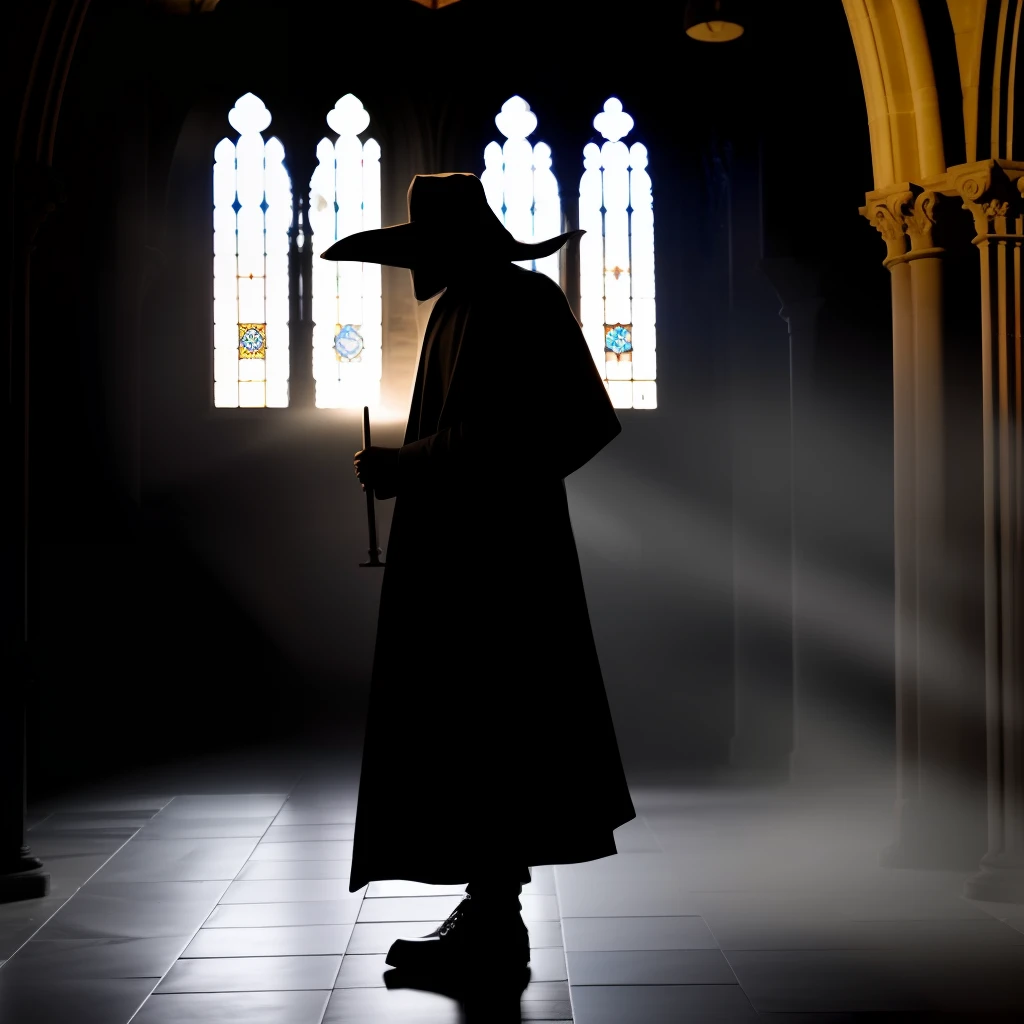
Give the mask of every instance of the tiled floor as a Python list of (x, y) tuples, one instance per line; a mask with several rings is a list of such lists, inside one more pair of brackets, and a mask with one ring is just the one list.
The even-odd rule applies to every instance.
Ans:
[(396, 936), (429, 932), (458, 902), (462, 888), (382, 880), (353, 895), (348, 889), (357, 778), (351, 760), (328, 768), (265, 760), (187, 777), (177, 772), (75, 797), (35, 810), (29, 839), (52, 873), (52, 893), (43, 900), (0, 907), (0, 1020), (14, 1024), (172, 1024), (500, 1024), (509, 1020), (604, 1024), (771, 1023), (862, 1024), (1024, 1020), (1024, 906), (976, 904), (961, 897), (962, 873), (882, 869), (877, 855), (889, 839), (891, 793), (672, 786), (634, 786), (638, 818), (617, 832), (619, 855), (586, 864), (536, 868), (521, 902), (533, 949), (530, 973), (519, 982), (482, 979), (477, 992), (465, 995), (399, 987), (383, 956)]

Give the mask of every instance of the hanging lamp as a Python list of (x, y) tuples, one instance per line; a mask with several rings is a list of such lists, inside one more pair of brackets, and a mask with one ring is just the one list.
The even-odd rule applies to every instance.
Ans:
[(737, 9), (739, 5), (733, 0), (690, 0), (684, 12), (684, 31), (690, 38), (703, 42), (727, 42), (738, 38), (745, 32)]

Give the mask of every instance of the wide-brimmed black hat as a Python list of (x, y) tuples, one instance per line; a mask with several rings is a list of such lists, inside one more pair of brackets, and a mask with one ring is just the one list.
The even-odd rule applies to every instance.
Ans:
[(351, 261), (377, 263), (410, 269), (420, 267), (442, 254), (457, 254), (468, 260), (484, 258), (512, 262), (539, 259), (554, 253), (571, 238), (581, 235), (584, 231), (570, 231), (533, 244), (517, 241), (490, 208), (480, 178), (470, 173), (415, 175), (408, 191), (409, 220), (405, 223), (357, 232), (338, 241), (321, 254), (321, 258), (334, 261)]

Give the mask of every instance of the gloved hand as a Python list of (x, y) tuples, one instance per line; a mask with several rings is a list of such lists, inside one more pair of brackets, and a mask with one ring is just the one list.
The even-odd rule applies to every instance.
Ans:
[(397, 480), (399, 449), (372, 445), (355, 453), (353, 463), (355, 473), (360, 482), (363, 492), (369, 487), (384, 493), (394, 494)]

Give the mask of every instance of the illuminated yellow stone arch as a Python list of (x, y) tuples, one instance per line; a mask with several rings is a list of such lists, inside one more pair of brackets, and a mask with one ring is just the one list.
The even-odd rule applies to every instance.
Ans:
[[(979, 158), (977, 151), (978, 127), (978, 108), (982, 46), (986, 9), (986, 0), (946, 0), (953, 27), (963, 100), (963, 113), (966, 142), (966, 163), (972, 163)], [(1011, 69), (1008, 94), (1012, 98), (1014, 91), (1014, 76)], [(1005, 155), (1009, 160), (1014, 157), (1011, 151), (1005, 154), (991, 153), (986, 155)], [(999, 102), (993, 106), (993, 112), (998, 120)]]
[[(946, 170), (936, 85), (930, 50), (918, 0), (843, 0), (852, 35), (866, 99), (875, 190), (897, 182), (917, 181), (943, 174)], [(984, 6), (968, 1), (963, 5), (973, 9), (980, 6), (983, 18)]]
[[(903, 182), (921, 182), (947, 173), (933, 64), (921, 12), (920, 0), (843, 0), (857, 57), (866, 101), (875, 191)], [(1019, 0), (947, 0), (946, 9), (953, 29), (962, 98), (962, 130), (964, 134), (966, 164), (988, 159), (1014, 160), (1013, 144), (1014, 102), (1017, 89), (1018, 39), (1021, 33), (1022, 6)], [(992, 82), (982, 82), (982, 46), (990, 7), (996, 11), (988, 30), (996, 35)], [(980, 91), (990, 90), (990, 125), (978, 125)]]

